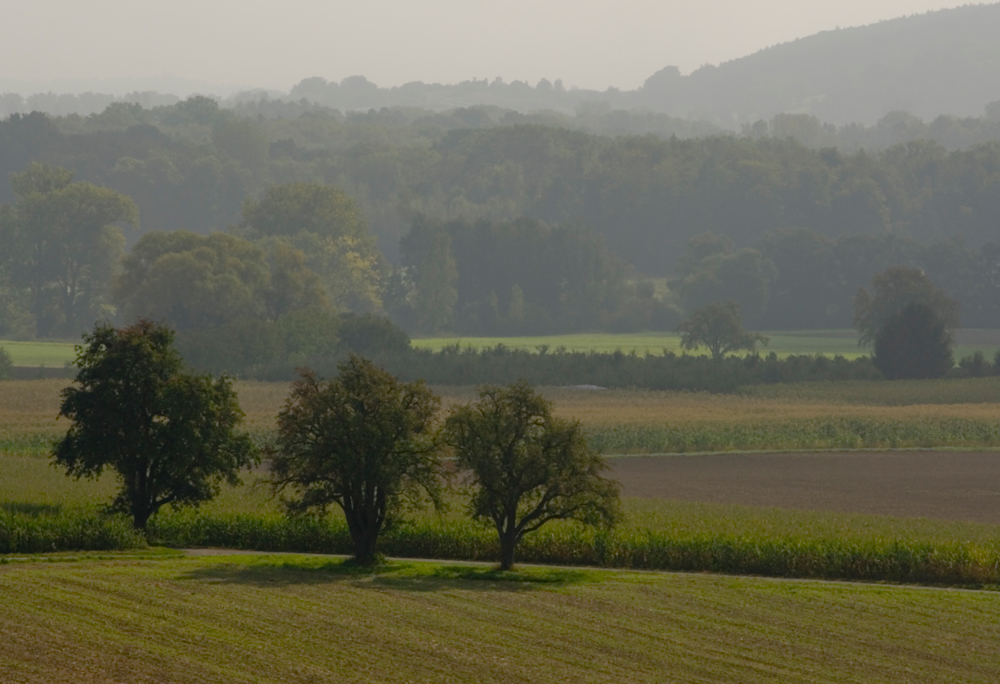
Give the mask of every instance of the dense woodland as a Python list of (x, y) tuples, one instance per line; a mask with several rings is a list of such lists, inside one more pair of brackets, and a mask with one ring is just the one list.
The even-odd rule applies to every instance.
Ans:
[[(849, 328), (855, 294), (892, 265), (918, 268), (959, 305), (962, 327), (993, 328), (1000, 324), (1000, 140), (949, 148), (923, 136), (951, 122), (990, 139), (994, 119), (942, 120), (922, 129), (912, 117), (891, 116), (871, 130), (906, 140), (879, 151), (851, 151), (836, 138), (848, 133), (803, 116), (783, 115), (738, 135), (688, 130), (685, 137), (601, 131), (601, 120), (629, 127), (643, 120), (638, 114), (591, 109), (574, 116), (522, 114), (485, 107), (439, 112), (401, 108), (346, 114), (317, 105), (257, 100), (228, 110), (207, 97), (148, 107), (118, 102), (89, 117), (15, 113), (0, 124), (0, 212), (0, 336), (73, 339), (99, 320), (155, 319), (174, 327), (183, 354), (198, 367), (272, 377), (288, 376), (296, 364), (339, 358), (350, 350), (380, 357), (399, 371), (423, 367), (428, 377), (488, 380), (496, 363), (507, 370), (524, 362), (513, 357), (415, 357), (408, 352), (408, 334), (517, 335), (591, 331), (675, 330), (686, 315), (712, 302), (734, 300), (751, 330)], [(686, 387), (709, 372), (667, 361), (660, 371), (634, 361), (637, 375), (658, 386)], [(592, 377), (588, 359), (552, 358), (529, 375), (567, 371), (567, 377)], [(827, 370), (779, 370), (763, 365), (751, 377), (826, 377)], [(664, 115), (647, 114), (645, 122), (676, 123)], [(709, 384), (728, 387), (734, 376), (727, 374)]]

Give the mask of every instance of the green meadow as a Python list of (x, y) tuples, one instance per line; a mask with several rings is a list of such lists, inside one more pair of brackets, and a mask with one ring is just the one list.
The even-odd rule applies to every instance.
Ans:
[(58, 368), (75, 361), (74, 342), (47, 342), (25, 341), (10, 341), (0, 340), (0, 348), (5, 349), (10, 355), (15, 366)]
[[(615, 352), (660, 355), (665, 352), (682, 353), (679, 335), (665, 332), (647, 332), (626, 334), (586, 333), (565, 335), (510, 337), (444, 337), (413, 339), (413, 347), (437, 350), (452, 345), (476, 349), (491, 348), (501, 344), (511, 348), (531, 351), (564, 349), (571, 352)], [(769, 344), (761, 349), (762, 353), (775, 352), (780, 358), (792, 355), (840, 355), (850, 359), (868, 355), (869, 351), (858, 347), (857, 334), (854, 330), (823, 330), (819, 331), (773, 331), (764, 333), (769, 339)], [(957, 360), (981, 350), (990, 361), (1000, 345), (1000, 330), (959, 330), (956, 336), (955, 360)]]

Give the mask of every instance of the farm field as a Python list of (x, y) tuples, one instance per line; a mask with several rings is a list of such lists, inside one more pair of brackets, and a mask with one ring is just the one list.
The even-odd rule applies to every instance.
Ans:
[(0, 567), (3, 606), (0, 610), (0, 680), (7, 682), (316, 682), (320, 681), (633, 682), (912, 682), (917, 681), (994, 682), (999, 680), (1000, 594), (695, 575), (528, 568), (504, 576), (477, 566), (397, 561), (375, 574), (357, 571), (328, 558), (299, 556), (221, 556), (215, 557), (8, 564)]
[[(456, 344), (463, 348), (490, 348), (500, 344), (512, 348), (536, 351), (542, 346), (551, 351), (561, 348), (575, 352), (595, 351), (608, 353), (618, 350), (629, 353), (660, 355), (665, 352), (682, 353), (679, 334), (663, 332), (625, 334), (591, 333), (547, 336), (501, 337), (446, 337), (414, 339), (412, 343), (414, 347), (436, 350)], [(769, 344), (761, 349), (762, 354), (774, 352), (780, 357), (803, 354), (811, 355), (822, 354), (829, 356), (841, 355), (849, 359), (867, 355), (868, 351), (857, 346), (857, 333), (853, 330), (821, 330), (817, 331), (772, 331), (763, 333), (769, 338)], [(981, 350), (989, 360), (1000, 346), (1000, 330), (961, 329), (956, 334), (955, 361)]]
[(666, 457), (624, 457), (612, 459), (614, 476), (622, 483), (622, 495), (654, 501), (663, 500), (836, 512), (900, 518), (924, 518), (985, 523), (1000, 526), (1000, 452), (910, 452), (890, 451), (886, 452), (747, 454), (728, 454)]
[[(1000, 377), (978, 379), (890, 382), (870, 381), (757, 386), (735, 395), (635, 390), (594, 391), (566, 388), (541, 388), (542, 393), (555, 402), (557, 416), (580, 419), (594, 446), (606, 453), (642, 453), (865, 448), (949, 447), (978, 448), (1000, 447)], [(66, 422), (57, 420), (61, 392), (68, 380), (5, 381), (0, 392), (0, 449), (46, 453), (49, 441), (66, 429)], [(251, 431), (264, 437), (274, 428), (275, 417), (285, 401), (290, 386), (286, 383), (236, 382), (236, 388)], [(446, 406), (474, 398), (474, 387), (436, 387)]]
[(10, 355), (15, 366), (32, 367), (44, 366), (51, 368), (61, 367), (68, 363), (74, 362), (75, 358), (74, 346), (77, 342), (47, 342), (25, 341), (0, 341), (0, 348), (5, 349)]

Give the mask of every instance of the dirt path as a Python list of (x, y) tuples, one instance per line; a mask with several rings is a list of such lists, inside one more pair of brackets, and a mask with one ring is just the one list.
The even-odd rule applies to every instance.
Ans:
[(623, 484), (622, 496), (818, 510), (826, 510), (906, 517), (923, 517), (1000, 524), (1000, 452), (899, 451), (778, 454), (730, 454), (689, 456), (622, 457), (611, 459), (614, 475)]

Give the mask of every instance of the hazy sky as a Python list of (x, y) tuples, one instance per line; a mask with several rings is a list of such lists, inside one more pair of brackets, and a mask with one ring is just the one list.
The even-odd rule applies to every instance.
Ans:
[(472, 78), (537, 81), (542, 77), (563, 79), (567, 86), (633, 89), (664, 65), (678, 65), (685, 74), (705, 63), (717, 64), (771, 45), (832, 28), (860, 25), (894, 17), (965, 4), (935, 0), (424, 0), (285, 0), (281, 2), (253, 0), (6, 0), (0, 12), (0, 89), (44, 84), (60, 90), (58, 81), (102, 81), (110, 93), (121, 79), (172, 76), (213, 85), (220, 95), (235, 87), (254, 86), (286, 90), (303, 78), (318, 75), (334, 81), (358, 73), (383, 86), (415, 81), (451, 83)]

